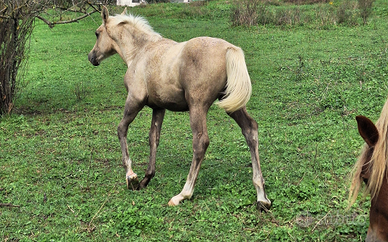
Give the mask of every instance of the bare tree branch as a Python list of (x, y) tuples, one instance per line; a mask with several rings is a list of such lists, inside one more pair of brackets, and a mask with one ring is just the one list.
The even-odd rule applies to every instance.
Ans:
[(91, 7), (97, 12), (101, 12), (102, 11), (98, 9), (92, 4), (88, 1), (88, 3), (90, 6)]
[(36, 17), (46, 23), (50, 28), (54, 27), (54, 25), (61, 24), (66, 24), (76, 22), (87, 17), (96, 12), (98, 11), (94, 10), (89, 13), (87, 13), (80, 17), (65, 21), (58, 21), (52, 22), (39, 15), (37, 16)]
[(7, 8), (6, 6), (4, 9), (0, 10), (0, 13), (4, 12)]

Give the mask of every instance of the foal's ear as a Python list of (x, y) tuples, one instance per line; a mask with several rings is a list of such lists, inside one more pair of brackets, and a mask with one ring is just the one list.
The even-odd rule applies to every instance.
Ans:
[(101, 13), (101, 16), (103, 20), (103, 21), (105, 25), (109, 17), (109, 12), (108, 10), (104, 5)]
[(364, 116), (357, 116), (356, 118), (358, 126), (358, 130), (361, 136), (368, 145), (370, 147), (371, 147), (375, 146), (379, 138), (379, 134), (377, 129), (376, 127), (371, 120)]
[(121, 14), (122, 15), (126, 15), (127, 13), (127, 7), (125, 7), (125, 8)]

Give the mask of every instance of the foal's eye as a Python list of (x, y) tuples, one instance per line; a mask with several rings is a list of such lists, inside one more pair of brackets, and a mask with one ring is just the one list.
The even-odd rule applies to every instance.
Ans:
[(99, 33), (97, 32), (95, 32), (96, 38), (98, 38), (99, 37)]

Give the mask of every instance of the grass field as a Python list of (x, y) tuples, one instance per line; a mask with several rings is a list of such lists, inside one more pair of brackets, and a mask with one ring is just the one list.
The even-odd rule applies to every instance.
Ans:
[[(207, 116), (210, 144), (200, 172), (193, 197), (176, 207), (167, 207), (168, 200), (182, 190), (192, 158), (191, 135), (188, 113), (166, 112), (157, 158), (156, 175), (147, 188), (140, 191), (127, 191), (119, 144), (116, 133), (117, 125), (121, 119), (126, 96), (123, 80), (126, 68), (119, 56), (113, 56), (96, 68), (88, 62), (87, 55), (95, 43), (94, 30), (102, 23), (98, 14), (78, 23), (50, 28), (38, 21), (31, 39), (31, 48), (24, 87), (15, 103), (15, 113), (0, 118), (0, 203), (13, 205), (0, 207), (0, 240), (5, 241), (268, 241), (363, 241), (369, 224), (369, 199), (360, 199), (346, 212), (348, 176), (363, 144), (357, 132), (355, 115), (365, 115), (376, 121), (388, 94), (386, 76), (388, 69), (388, 2), (381, 0), (375, 2), (372, 15), (367, 25), (320, 25), (232, 27), (230, 17), (231, 3), (219, 0), (193, 8), (179, 4), (162, 4), (130, 9), (135, 13), (146, 17), (155, 30), (167, 38), (182, 41), (198, 36), (219, 37), (243, 48), (253, 85), (253, 95), (246, 108), (259, 124), (260, 158), (268, 196), (274, 203), (269, 213), (260, 213), (255, 206), (256, 193), (251, 181), (252, 175), (249, 150), (238, 126), (221, 110), (214, 105)], [(148, 163), (148, 135), (152, 111), (146, 107), (129, 127), (128, 143), (135, 171), (142, 178)], [(316, 4), (302, 7), (307, 11), (316, 11)]]

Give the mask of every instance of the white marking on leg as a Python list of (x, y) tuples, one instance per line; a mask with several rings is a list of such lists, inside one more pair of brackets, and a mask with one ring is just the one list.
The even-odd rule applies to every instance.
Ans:
[(271, 203), (271, 202), (267, 197), (265, 193), (264, 187), (264, 183), (265, 183), (258, 163), (254, 162), (253, 163), (253, 182), (255, 189), (256, 187), (257, 195), (257, 201), (259, 202), (263, 202), (266, 204), (270, 205)]
[(194, 183), (188, 179), (185, 184), (183, 190), (177, 195), (172, 198), (171, 199), (168, 204), (170, 206), (174, 206), (178, 205), (181, 201), (185, 199), (189, 199), (192, 197), (194, 190)]

